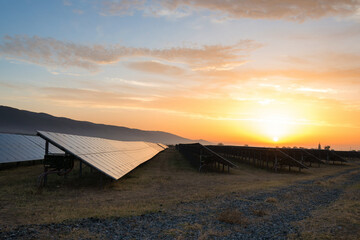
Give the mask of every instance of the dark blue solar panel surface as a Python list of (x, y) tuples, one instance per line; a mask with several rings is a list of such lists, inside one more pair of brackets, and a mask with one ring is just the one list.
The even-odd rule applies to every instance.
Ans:
[(38, 134), (43, 138), (48, 140), (57, 146), (76, 156), (80, 159), (94, 167), (100, 171), (115, 179), (119, 179), (120, 178), (138, 166), (150, 159), (158, 153), (166, 148), (166, 146), (161, 146), (155, 143), (143, 142), (119, 141), (99, 138), (73, 135), (48, 132), (38, 131)]
[[(41, 160), (44, 158), (45, 150), (45, 140), (37, 136), (26, 135), (16, 134), (0, 133), (0, 163), (20, 162), (24, 161)], [(62, 151), (51, 145), (49, 147), (49, 152), (54, 153), (62, 153)]]

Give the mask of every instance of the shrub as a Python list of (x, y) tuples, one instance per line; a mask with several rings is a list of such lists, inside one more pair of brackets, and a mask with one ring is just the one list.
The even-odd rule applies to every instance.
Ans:
[(217, 219), (222, 222), (232, 224), (245, 225), (248, 223), (248, 219), (239, 211), (236, 209), (227, 209), (219, 214)]
[(276, 203), (279, 201), (277, 199), (273, 197), (270, 197), (266, 199), (265, 202), (270, 203)]
[(265, 210), (259, 209), (260, 210), (254, 209), (253, 208), (252, 212), (255, 216), (262, 217), (268, 214)]

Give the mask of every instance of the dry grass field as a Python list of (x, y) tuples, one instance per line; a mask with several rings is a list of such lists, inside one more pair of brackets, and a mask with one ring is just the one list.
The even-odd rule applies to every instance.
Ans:
[[(312, 212), (311, 217), (305, 219), (294, 224), (298, 225), (302, 231), (300, 236), (292, 236), (293, 239), (339, 239), (360, 239), (360, 181), (355, 184), (349, 186), (345, 186), (344, 192), (340, 198), (326, 207), (321, 208)], [(336, 185), (340, 185), (346, 176), (343, 176), (339, 178), (325, 182), (318, 182), (315, 184), (325, 184), (326, 187), (335, 187)], [(356, 170), (348, 174), (351, 175), (359, 175), (360, 171)]]
[[(206, 173), (200, 173), (195, 169), (174, 149), (168, 149), (133, 171), (118, 181), (102, 180), (99, 173), (89, 171), (89, 167), (84, 169), (82, 178), (78, 176), (78, 165), (66, 178), (55, 175), (49, 176), (47, 186), (40, 191), (36, 186), (37, 177), (43, 170), (41, 165), (27, 166), (2, 170), (0, 172), (0, 230), (7, 230), (23, 225), (57, 223), (87, 218), (98, 218), (102, 219), (132, 216), (160, 212), (171, 212), (178, 208), (179, 204), (216, 198), (228, 197), (234, 194), (240, 199), (242, 195), (246, 196), (252, 193), (259, 193), (286, 186), (302, 181), (314, 180), (317, 185), (329, 188), (341, 185), (346, 176), (340, 175), (329, 180), (316, 180), (335, 175), (341, 171), (349, 170), (349, 174), (359, 174), (357, 163), (349, 163), (345, 165), (329, 165), (307, 169), (301, 172), (285, 172), (277, 173), (240, 164), (238, 169), (225, 173), (210, 172)], [(289, 235), (290, 238), (314, 239), (343, 237), (345, 232), (358, 231), (360, 226), (359, 183), (345, 189), (345, 193), (337, 200), (324, 208), (320, 208), (313, 212), (310, 217), (295, 223), (302, 230), (300, 235)], [(227, 221), (226, 211), (215, 218), (220, 220), (244, 224), (248, 220), (237, 219), (233, 215)], [(265, 209), (252, 209), (253, 214), (260, 217), (267, 216), (272, 212)], [(267, 198), (265, 204), (273, 204), (282, 207), (276, 198)], [(73, 235), (66, 235), (65, 238), (75, 238), (79, 235), (86, 236), (84, 232), (74, 232)], [(348, 233), (348, 237), (360, 236), (359, 233)], [(176, 236), (177, 229), (173, 229), (169, 236)], [(236, 216), (236, 211), (228, 213)]]

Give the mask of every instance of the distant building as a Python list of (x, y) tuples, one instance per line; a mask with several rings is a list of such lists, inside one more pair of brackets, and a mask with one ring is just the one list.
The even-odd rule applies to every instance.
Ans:
[(318, 147), (318, 149), (321, 150), (321, 144), (319, 142)]

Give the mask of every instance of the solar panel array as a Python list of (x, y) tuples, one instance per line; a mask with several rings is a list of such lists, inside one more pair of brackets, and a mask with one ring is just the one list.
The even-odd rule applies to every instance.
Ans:
[(169, 148), (165, 145), (160, 143), (157, 144), (162, 147), (164, 149)]
[[(0, 163), (4, 163), (19, 162), (37, 160), (41, 160), (44, 158), (45, 150), (45, 140), (37, 136), (16, 134), (0, 133)], [(49, 145), (49, 152), (54, 153), (60, 153), (63, 152), (51, 145)]]
[(166, 148), (167, 146), (154, 143), (144, 142), (119, 141), (99, 138), (73, 135), (48, 132), (38, 131), (38, 135), (47, 140), (51, 143), (63, 150), (78, 157), (80, 159), (109, 176), (117, 180), (141, 164), (145, 162)]

